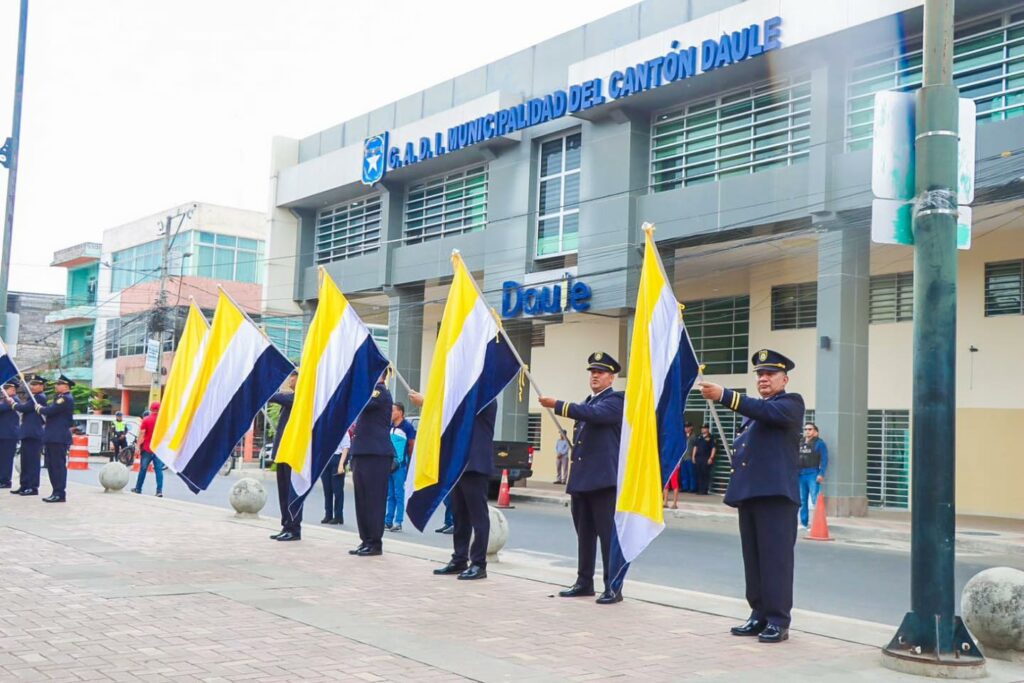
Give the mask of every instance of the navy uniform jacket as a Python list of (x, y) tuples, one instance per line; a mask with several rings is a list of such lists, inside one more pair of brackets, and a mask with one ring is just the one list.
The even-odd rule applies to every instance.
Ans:
[(15, 440), (19, 438), (20, 424), (19, 416), (15, 408), (5, 399), (0, 396), (0, 439)]
[(45, 418), (43, 438), (44, 443), (58, 443), (68, 445), (72, 443), (71, 430), (73, 426), (74, 402), (72, 394), (70, 392), (56, 396), (53, 402), (42, 408), (41, 413)]
[(42, 440), (44, 435), (43, 418), (35, 411), (35, 405), (46, 406), (48, 402), (44, 393), (41, 392), (37, 394), (31, 394), (26, 401), (18, 403), (15, 408), (16, 411), (22, 413), (22, 418), (19, 436), (22, 439), (29, 439)]
[(350, 451), (350, 456), (363, 455), (378, 455), (393, 458), (395, 451), (390, 437), (392, 409), (393, 403), (392, 396), (384, 384), (380, 383), (376, 385), (369, 401), (358, 417), (355, 424), (355, 430)]
[(493, 439), (497, 410), (497, 401), (493, 401), (478, 414), (474, 420), (473, 429), (465, 471), (491, 475), (494, 469), (494, 450)]
[(617, 486), (617, 471), (621, 431), (624, 407), (624, 393), (609, 388), (590, 399), (590, 403), (573, 403), (558, 401), (554, 409), (556, 414), (576, 421), (573, 433), (572, 465), (566, 490), (569, 494), (597, 490)]
[(734, 442), (732, 461), (733, 472), (724, 499), (725, 504), (735, 507), (747, 499), (770, 496), (784, 496), (799, 505), (798, 462), (801, 424), (804, 416), (804, 400), (799, 394), (782, 392), (767, 399), (752, 398), (725, 388), (720, 404), (746, 417)]
[(290, 416), (290, 412), (293, 406), (294, 400), (294, 392), (277, 392), (268, 399), (268, 403), (275, 403), (281, 406), (279, 417), (275, 430), (275, 435), (274, 442), (272, 446), (272, 458), (276, 460), (276, 456), (279, 444)]

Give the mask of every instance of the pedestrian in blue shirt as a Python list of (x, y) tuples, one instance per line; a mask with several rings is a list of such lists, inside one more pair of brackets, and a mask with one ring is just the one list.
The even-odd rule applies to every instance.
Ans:
[(395, 451), (393, 469), (389, 478), (385, 522), (385, 529), (394, 532), (401, 532), (404, 519), (405, 497), (405, 487), (408, 469), (415, 442), (416, 431), (412, 424), (405, 417), (405, 408), (402, 402), (393, 402), (392, 413), (391, 440)]
[(807, 422), (804, 427), (804, 437), (799, 449), (800, 523), (806, 531), (809, 527), (809, 504), (816, 504), (821, 486), (824, 480), (828, 464), (828, 452), (826, 444), (820, 438), (819, 431), (815, 423)]

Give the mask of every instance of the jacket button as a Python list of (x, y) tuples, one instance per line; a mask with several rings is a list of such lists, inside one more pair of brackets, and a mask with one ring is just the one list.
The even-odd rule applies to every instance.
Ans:
[(742, 467), (746, 467), (747, 465), (747, 464), (745, 461), (743, 464), (742, 462)]

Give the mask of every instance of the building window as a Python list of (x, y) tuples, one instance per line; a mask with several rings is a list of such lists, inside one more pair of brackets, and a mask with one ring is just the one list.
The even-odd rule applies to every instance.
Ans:
[(913, 272), (900, 273), (872, 276), (870, 280), (869, 305), (869, 320), (870, 324), (911, 321), (913, 317)]
[(747, 372), (749, 328), (749, 296), (705, 300), (686, 303), (683, 313), (683, 319), (696, 355), (705, 366), (704, 374), (741, 374)]
[(484, 229), (486, 223), (488, 179), (487, 166), (479, 166), (428, 179), (410, 186), (406, 198), (404, 238), (406, 244), (416, 244), (435, 239)]
[(115, 318), (106, 320), (106, 328), (104, 340), (104, 359), (114, 359), (118, 357), (118, 351), (120, 332), (120, 318)]
[(316, 263), (326, 263), (375, 252), (379, 249), (381, 222), (381, 200), (379, 194), (323, 209), (317, 214), (315, 256)]
[(546, 342), (546, 325), (536, 322), (534, 322), (531, 327), (531, 348), (535, 348), (544, 347)]
[(652, 157), (651, 188), (655, 192), (752, 173), (805, 161), (809, 155), (811, 86), (808, 75), (764, 84), (659, 114), (655, 117), (652, 133), (651, 153)]
[(146, 353), (146, 348), (148, 324), (148, 315), (143, 315), (138, 317), (121, 320), (118, 337), (117, 356), (137, 355)]
[(537, 240), (537, 257), (548, 257), (576, 251), (578, 246), (581, 148), (581, 134), (579, 132), (543, 142), (540, 149), (539, 170)]
[(298, 363), (301, 358), (304, 334), (303, 321), (299, 315), (295, 317), (267, 317), (263, 319), (264, 328), (269, 339), (282, 353), (294, 363)]
[(1020, 315), (1024, 314), (1024, 260), (987, 263), (985, 267), (985, 292), (984, 296), (985, 316)]
[(529, 445), (533, 447), (535, 451), (539, 451), (541, 446), (542, 418), (542, 413), (528, 413), (527, 438)]
[(908, 410), (868, 410), (867, 466), (867, 494), (869, 505), (875, 507), (907, 508), (908, 504), (910, 461), (910, 416)]
[[(809, 423), (816, 424), (816, 409), (805, 409), (804, 420), (804, 425)], [(802, 435), (802, 428), (801, 433)]]
[[(955, 35), (953, 68), (954, 82), (960, 89), (960, 96), (975, 99), (978, 123), (1002, 120), (1024, 115), (1024, 11), (989, 18), (958, 28)], [(846, 139), (848, 150), (866, 149), (872, 145), (874, 94), (884, 90), (913, 91), (920, 87), (922, 76), (922, 36), (916, 35), (887, 50), (860, 58), (854, 64), (848, 78)]]
[(771, 291), (771, 304), (772, 330), (778, 330), (812, 328), (816, 326), (817, 290), (817, 282), (782, 285), (773, 287)]
[(112, 253), (111, 263), (112, 291), (116, 292), (144, 282), (158, 280), (160, 276), (162, 252), (162, 240), (156, 240)]
[(201, 277), (250, 283), (262, 283), (264, 241), (207, 232), (198, 232), (195, 246), (192, 251), (198, 255), (194, 274)]

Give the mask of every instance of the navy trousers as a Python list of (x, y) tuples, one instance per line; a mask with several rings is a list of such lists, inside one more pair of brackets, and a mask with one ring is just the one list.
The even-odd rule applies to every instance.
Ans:
[(357, 525), (362, 545), (372, 550), (378, 550), (382, 548), (389, 475), (393, 457), (389, 455), (360, 454), (352, 457), (352, 464)]
[(23, 490), (38, 490), (40, 482), (40, 457), (43, 445), (41, 440), (37, 439), (23, 439), (21, 442), (21, 451), (20, 455), (21, 469), (19, 484), (19, 488)]
[(297, 504), (294, 510), (289, 511), (289, 503), (295, 500), (296, 496), (291, 484), (291, 466), (283, 463), (277, 463), (276, 475), (282, 531), (301, 535), (302, 509), (302, 503)]
[(793, 600), (794, 552), (797, 535), (797, 505), (787, 497), (771, 496), (750, 499), (739, 503), (738, 516), (746, 584), (746, 597), (752, 611), (752, 618), (766, 620), (770, 623), (786, 628), (790, 625)]
[(328, 463), (320, 477), (323, 490), (325, 505), (325, 517), (340, 520), (344, 519), (344, 496), (345, 474), (337, 474), (340, 460), (340, 454), (334, 454)]
[(17, 443), (17, 439), (0, 439), (0, 485), (9, 486), (12, 484), (14, 459)]
[(481, 567), (486, 567), (486, 553), (489, 536), (489, 511), (487, 501), (489, 482), (489, 475), (475, 472), (464, 472), (450, 494), (454, 519), (453, 552), (452, 561), (459, 564), (470, 562)]
[(62, 499), (66, 497), (67, 461), (68, 445), (63, 443), (48, 442), (44, 444), (45, 450), (45, 463), (52, 488), (52, 494)]
[(571, 494), (571, 511), (578, 538), (578, 571), (577, 584), (588, 590), (593, 590), (596, 558), (596, 548), (599, 540), (601, 547), (605, 590), (609, 589), (611, 579), (608, 568), (612, 536), (614, 532), (614, 516), (616, 493), (615, 486), (598, 490)]

